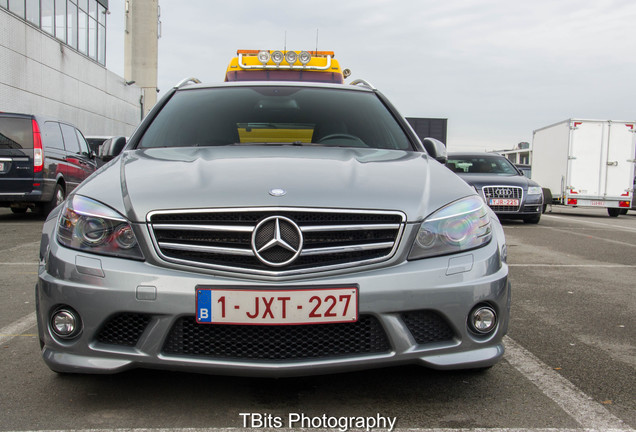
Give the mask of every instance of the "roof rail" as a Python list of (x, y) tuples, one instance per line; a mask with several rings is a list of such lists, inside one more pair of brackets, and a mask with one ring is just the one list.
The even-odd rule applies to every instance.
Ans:
[(374, 86), (365, 80), (363, 79), (356, 79), (349, 84), (352, 85), (361, 85), (368, 88), (372, 90), (377, 90)]
[(197, 84), (201, 83), (201, 81), (199, 79), (192, 77), (188, 78), (186, 78), (182, 80), (173, 87), (176, 89), (178, 89), (190, 83)]

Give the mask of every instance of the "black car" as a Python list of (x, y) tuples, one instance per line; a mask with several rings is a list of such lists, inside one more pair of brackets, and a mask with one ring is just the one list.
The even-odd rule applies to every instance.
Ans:
[(482, 153), (448, 153), (447, 167), (456, 173), (465, 181), (476, 189), (486, 202), (500, 218), (521, 219), (525, 222), (535, 224), (539, 222), (543, 208), (543, 194), (542, 189), (538, 184), (527, 177), (505, 157), (494, 153), (480, 152)]
[(86, 141), (81, 132), (71, 124), (30, 114), (0, 113), (0, 207), (10, 207), (14, 213), (24, 213), (29, 209), (47, 214), (65, 199), (66, 195), (96, 170), (95, 154), (90, 151)]

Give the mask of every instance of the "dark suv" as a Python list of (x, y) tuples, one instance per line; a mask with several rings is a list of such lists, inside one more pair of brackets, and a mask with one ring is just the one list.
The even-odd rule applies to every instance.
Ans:
[(71, 124), (28, 114), (0, 113), (0, 207), (10, 207), (14, 213), (25, 213), (28, 208), (46, 214), (63, 201), (75, 187), (96, 170), (95, 154), (89, 150), (85, 139), (80, 131)]

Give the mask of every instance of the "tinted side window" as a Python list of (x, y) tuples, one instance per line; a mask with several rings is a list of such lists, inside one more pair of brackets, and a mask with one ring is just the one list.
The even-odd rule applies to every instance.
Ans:
[(80, 148), (77, 137), (75, 133), (75, 129), (68, 125), (64, 124), (60, 124), (64, 140), (64, 144), (68, 152), (78, 154), (80, 153)]
[(79, 130), (75, 129), (75, 132), (78, 139), (79, 144), (82, 154), (88, 155), (90, 154), (90, 150), (89, 146), (87, 142)]
[(0, 118), (0, 149), (29, 149), (33, 147), (33, 139), (32, 124), (30, 119), (20, 118), (13, 118), (8, 117), (4, 118)]
[(64, 149), (64, 145), (60, 128), (58, 123), (54, 122), (45, 122), (43, 126), (41, 131), (43, 144), (44, 147), (60, 149), (62, 150)]

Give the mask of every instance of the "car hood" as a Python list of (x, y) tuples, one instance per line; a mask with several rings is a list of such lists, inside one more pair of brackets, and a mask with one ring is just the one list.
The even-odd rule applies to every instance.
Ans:
[[(77, 189), (76, 193), (98, 200), (120, 212), (132, 221), (144, 222), (149, 212), (157, 210), (239, 207), (297, 207), (396, 210), (405, 212), (409, 221), (418, 221), (448, 203), (472, 194), (473, 190), (442, 165), (422, 153), (374, 149), (355, 149), (300, 146), (226, 146), (193, 148), (164, 148), (126, 151), (101, 169)], [(283, 196), (272, 196), (269, 192), (274, 189), (282, 189), (287, 193)]]
[(480, 188), (484, 186), (498, 186), (502, 185), (509, 186), (518, 186), (524, 188), (525, 191), (528, 186), (538, 186), (538, 184), (525, 176), (519, 175), (504, 175), (490, 174), (468, 173), (459, 173), (458, 176), (472, 186)]

